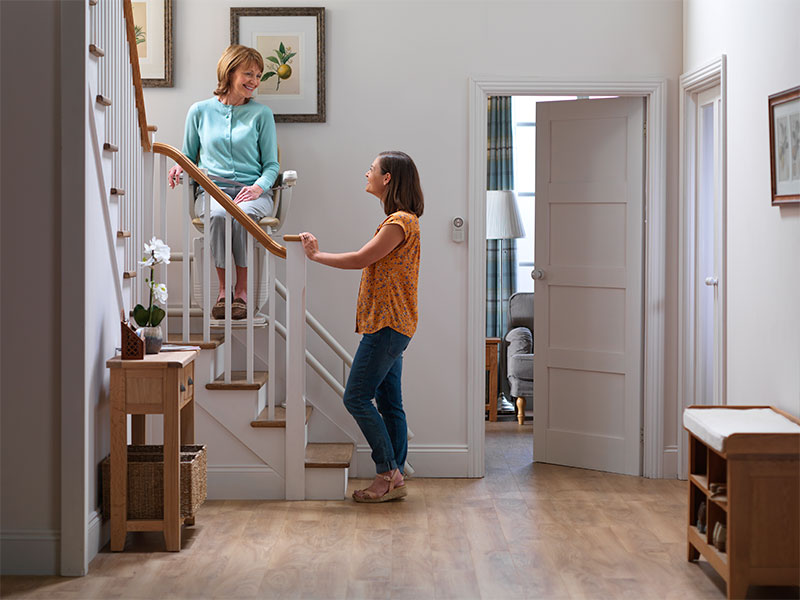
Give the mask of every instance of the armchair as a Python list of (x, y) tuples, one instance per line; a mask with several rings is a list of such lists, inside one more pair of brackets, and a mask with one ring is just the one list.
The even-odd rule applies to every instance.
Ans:
[(509, 330), (505, 338), (507, 345), (507, 375), (511, 390), (511, 395), (516, 399), (517, 415), (519, 424), (524, 424), (526, 398), (533, 399), (533, 328), (534, 314), (533, 293), (527, 292), (520, 292), (512, 295), (509, 300)]

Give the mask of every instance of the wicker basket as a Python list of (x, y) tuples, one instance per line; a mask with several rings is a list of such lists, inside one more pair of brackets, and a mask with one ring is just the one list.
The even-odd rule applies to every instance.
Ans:
[[(163, 445), (128, 445), (128, 460), (127, 519), (163, 519)], [(205, 500), (207, 495), (206, 469), (207, 465), (206, 449), (205, 445), (185, 445), (180, 447), (180, 514), (182, 518), (192, 517)], [(106, 457), (102, 463), (103, 513), (106, 519), (110, 517), (110, 457)]]

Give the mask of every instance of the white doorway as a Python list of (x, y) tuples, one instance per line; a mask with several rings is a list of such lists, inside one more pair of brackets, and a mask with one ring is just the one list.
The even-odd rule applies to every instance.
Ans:
[(682, 426), (682, 414), (685, 407), (692, 405), (726, 405), (726, 152), (725, 57), (723, 56), (681, 77), (681, 111), (679, 233), (680, 256), (679, 271), (679, 363), (678, 384), (679, 396), (677, 422), (679, 436), (677, 469), (680, 478), (686, 479), (687, 436)]
[(643, 400), (643, 433), (644, 447), (641, 473), (648, 477), (660, 477), (663, 472), (663, 386), (665, 266), (666, 160), (666, 80), (652, 79), (632, 81), (565, 81), (536, 78), (487, 79), (470, 80), (469, 171), (469, 217), (471, 235), (469, 241), (468, 346), (468, 391), (471, 408), (468, 412), (468, 431), (469, 475), (477, 477), (484, 475), (484, 395), (482, 338), (484, 330), (485, 278), (485, 241), (481, 235), (485, 230), (486, 149), (485, 140), (487, 125), (486, 108), (488, 97), (494, 95), (638, 96), (646, 98), (648, 126), (645, 148), (646, 181), (645, 188), (645, 212), (648, 217), (645, 228), (644, 303), (644, 341), (642, 354), (643, 376), (641, 396)]

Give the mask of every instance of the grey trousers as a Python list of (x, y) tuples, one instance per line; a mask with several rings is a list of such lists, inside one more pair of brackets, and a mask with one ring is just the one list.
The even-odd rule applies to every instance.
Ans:
[[(227, 212), (215, 199), (202, 193), (202, 189), (198, 187), (195, 203), (195, 214), (202, 219), (205, 213), (204, 198), (208, 198), (210, 202), (210, 237), (211, 251), (215, 266), (219, 268), (225, 268), (225, 216)], [(273, 207), (272, 189), (265, 191), (258, 199), (238, 204), (241, 209), (255, 221), (271, 214)], [(246, 242), (248, 233), (238, 221), (232, 218), (232, 245), (234, 261), (237, 267), (247, 267), (246, 252)], [(220, 186), (223, 191), (234, 199), (242, 187)]]

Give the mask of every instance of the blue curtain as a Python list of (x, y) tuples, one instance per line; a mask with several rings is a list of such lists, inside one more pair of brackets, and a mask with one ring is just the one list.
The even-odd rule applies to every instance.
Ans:
[[(496, 337), (503, 338), (507, 330), (507, 309), (509, 296), (516, 290), (516, 240), (487, 240), (486, 289), (486, 337)], [(489, 97), (488, 104), (487, 184), (487, 190), (514, 190), (513, 172), (512, 123), (511, 97)]]

